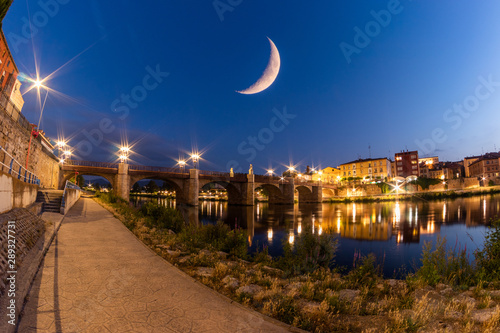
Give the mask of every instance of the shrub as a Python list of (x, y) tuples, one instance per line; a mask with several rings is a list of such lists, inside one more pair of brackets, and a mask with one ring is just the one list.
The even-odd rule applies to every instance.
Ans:
[(146, 222), (146, 227), (152, 228), (169, 229), (177, 233), (183, 229), (185, 223), (183, 218), (180, 212), (173, 208), (162, 206), (154, 202), (150, 201), (143, 205), (140, 211), (145, 216)]
[(476, 251), (475, 256), (479, 272), (486, 280), (494, 282), (500, 281), (500, 218), (492, 221), (488, 231), (485, 237), (484, 248), (480, 251)]
[(322, 267), (327, 269), (334, 259), (338, 243), (332, 234), (326, 232), (321, 235), (315, 235), (308, 227), (307, 229), (297, 236), (294, 243), (290, 244), (287, 239), (283, 239), (283, 256), (278, 259), (277, 266), (283, 270), (286, 275), (298, 275), (306, 273), (310, 273)]
[(277, 295), (264, 304), (264, 310), (268, 313), (275, 318), (288, 324), (293, 324), (295, 317), (299, 315), (300, 312), (295, 300), (289, 296)]
[(360, 264), (356, 266), (348, 273), (347, 278), (351, 288), (359, 288), (363, 286), (374, 286), (377, 279), (380, 275), (380, 269), (377, 264), (375, 254), (371, 253), (367, 256), (360, 256)]
[(474, 267), (468, 259), (466, 248), (457, 250), (455, 245), (455, 251), (450, 250), (446, 251), (446, 238), (437, 237), (435, 250), (432, 250), (432, 242), (425, 242), (422, 255), (422, 266), (417, 272), (417, 280), (434, 287), (438, 283), (447, 283), (453, 285), (471, 285), (475, 284), (476, 279)]
[(200, 226), (190, 225), (186, 226), (179, 235), (182, 242), (192, 251), (209, 247), (219, 251), (227, 252), (240, 258), (246, 258), (248, 253), (247, 234), (246, 230), (238, 229), (232, 230), (225, 224), (221, 220), (214, 225), (204, 225)]

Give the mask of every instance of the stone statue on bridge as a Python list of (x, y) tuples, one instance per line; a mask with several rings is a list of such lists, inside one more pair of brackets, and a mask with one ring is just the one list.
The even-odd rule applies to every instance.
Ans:
[(252, 164), (250, 164), (249, 173), (251, 176), (253, 173), (253, 168)]
[(234, 177), (234, 173), (233, 168), (230, 168), (230, 177)]

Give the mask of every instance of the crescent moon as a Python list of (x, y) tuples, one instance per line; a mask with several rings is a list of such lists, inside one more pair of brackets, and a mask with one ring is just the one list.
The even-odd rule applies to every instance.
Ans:
[(248, 88), (240, 91), (235, 91), (241, 94), (245, 94), (247, 95), (251, 94), (255, 94), (263, 91), (273, 84), (279, 73), (280, 67), (280, 56), (277, 48), (271, 39), (267, 37), (270, 43), (271, 51), (270, 58), (268, 64), (261, 77), (252, 85)]

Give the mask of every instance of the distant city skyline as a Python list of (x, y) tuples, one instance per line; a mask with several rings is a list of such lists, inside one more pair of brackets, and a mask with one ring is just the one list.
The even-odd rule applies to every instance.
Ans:
[[(117, 161), (118, 146), (128, 143), (132, 148), (132, 163), (169, 166), (197, 151), (202, 153), (201, 169), (247, 172), (250, 164), (262, 175), (268, 167), (282, 171), (290, 164), (325, 168), (361, 158), (386, 157), (391, 159), (402, 150), (419, 150), (419, 156), (438, 156), (441, 161), (454, 161), (499, 149), (500, 68), (497, 60), (500, 55), (500, 23), (497, 18), (500, 4), (492, 0), (479, 3), (456, 3), (452, 5), (392, 0), (375, 3), (365, 0), (354, 3), (321, 0), (313, 3), (290, 1), (286, 5), (261, 1), (228, 2), (224, 0), (195, 5), (177, 1), (164, 3), (121, 1), (120, 6), (95, 0), (84, 1), (14, 1), (3, 21), (3, 30), (18, 68), (28, 78), (36, 78), (37, 67), (44, 85), (51, 89), (45, 101), (46, 91), (42, 87), (40, 102), (34, 91), (26, 92), (31, 84), (26, 78), (22, 86), (25, 102), (22, 113), (33, 123), (38, 123), (41, 103), (45, 105), (40, 126), (54, 140), (64, 137), (75, 150), (75, 158), (102, 161)], [(238, 93), (257, 81), (269, 62), (270, 46), (266, 36), (273, 41), (281, 57), (281, 68), (273, 84), (259, 94), (244, 95)]]

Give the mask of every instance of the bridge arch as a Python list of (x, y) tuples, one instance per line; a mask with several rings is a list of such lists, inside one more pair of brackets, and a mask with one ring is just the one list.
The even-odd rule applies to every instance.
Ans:
[(274, 184), (266, 183), (258, 183), (260, 184), (256, 184), (256, 189), (258, 188), (262, 188), (266, 190), (268, 194), (268, 202), (271, 204), (282, 203), (286, 202), (286, 199), (282, 191), (279, 187)]
[(337, 196), (337, 194), (335, 190), (331, 188), (327, 188), (323, 187), (322, 190), (322, 194), (323, 198), (331, 198)]
[(163, 181), (172, 188), (176, 193), (176, 203), (180, 204), (184, 203), (187, 193), (185, 193), (183, 184), (181, 179), (174, 179), (160, 175), (135, 175), (130, 177), (130, 187), (132, 188), (133, 185), (139, 181), (146, 179)]
[(201, 188), (209, 184), (217, 184), (221, 186), (227, 191), (228, 201), (229, 204), (240, 204), (243, 200), (243, 194), (241, 188), (239, 188), (234, 184), (227, 181), (219, 180), (200, 180), (199, 184)]
[[(89, 172), (85, 171), (87, 172), (79, 172), (78, 175), (87, 176), (96, 176), (101, 177), (105, 179), (110, 183), (112, 188), (115, 189), (115, 175), (111, 174), (104, 174), (96, 172)], [(63, 171), (62, 174), (61, 181), (59, 185), (59, 189), (64, 189), (65, 183), (70, 179), (75, 176), (75, 171)]]
[(298, 202), (310, 202), (312, 198), (312, 191), (309, 187), (302, 185), (298, 185), (300, 186), (296, 186), (295, 189), (298, 193)]

